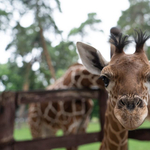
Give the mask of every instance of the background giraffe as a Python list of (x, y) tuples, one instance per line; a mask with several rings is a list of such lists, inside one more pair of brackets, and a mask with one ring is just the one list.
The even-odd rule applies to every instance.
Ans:
[(118, 39), (113, 35), (111, 35), (111, 40), (110, 40), (115, 47), (115, 51), (110, 62), (106, 62), (98, 50), (88, 45), (78, 42), (77, 45), (78, 50), (83, 63), (89, 71), (95, 74), (100, 76), (104, 82), (105, 87), (108, 92), (109, 98), (105, 118), (104, 136), (100, 150), (127, 150), (128, 148), (127, 146), (128, 130), (134, 129), (140, 126), (148, 115), (148, 104), (150, 100), (149, 98), (150, 96), (149, 90), (150, 85), (149, 81), (150, 75), (150, 65), (146, 55), (143, 49), (144, 44), (146, 40), (150, 37), (140, 31), (139, 31), (134, 39), (136, 44), (136, 50), (134, 54), (125, 54), (123, 51), (124, 46), (131, 42), (127, 40), (127, 36), (122, 36), (122, 34), (119, 35)]
[[(68, 134), (73, 134), (86, 132), (85, 131), (89, 122), (90, 116), (93, 106), (93, 101), (89, 99), (90, 100), (84, 99), (78, 99), (72, 100), (72, 99), (69, 101), (63, 101), (38, 103), (34, 103), (29, 106), (29, 124), (33, 138), (36, 138), (50, 136), (55, 135), (56, 132), (60, 129), (62, 129), (65, 135)], [(83, 65), (79, 64), (74, 64), (68, 69), (64, 75), (64, 76), (57, 80), (54, 84), (47, 87), (48, 90), (57, 89), (65, 89), (74, 87), (79, 88), (87, 88), (98, 87), (102, 89), (104, 88), (104, 86), (102, 80), (96, 75), (94, 75), (88, 72)], [(82, 122), (83, 118), (85, 118), (84, 122), (80, 128), (79, 130), (79, 127)], [(76, 150), (77, 148), (73, 147), (75, 148), (69, 148), (66, 150)]]

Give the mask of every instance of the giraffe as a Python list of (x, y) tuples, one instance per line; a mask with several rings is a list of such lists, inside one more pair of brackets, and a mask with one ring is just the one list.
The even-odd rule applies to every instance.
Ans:
[(109, 63), (104, 59), (100, 52), (93, 47), (83, 43), (77, 41), (77, 48), (81, 59), (84, 65), (88, 71), (96, 75), (99, 75), (103, 81), (108, 94), (107, 108), (105, 116), (104, 135), (101, 145), (100, 150), (128, 150), (128, 140), (127, 142), (128, 134), (128, 130), (134, 130), (142, 124), (146, 118), (148, 114), (148, 109), (150, 102), (150, 65), (147, 57), (144, 51), (144, 44), (150, 36), (146, 35), (146, 33), (141, 31), (135, 31), (134, 40), (136, 44), (136, 51), (132, 54), (124, 54), (123, 48), (130, 43), (127, 36), (119, 34), (118, 40), (112, 33), (110, 37), (111, 38), (110, 42), (114, 45), (115, 51)]
[[(112, 27), (110, 30), (110, 34), (116, 35), (115, 36), (118, 40), (119, 35), (121, 32), (121, 30), (117, 27)], [(112, 43), (111, 45), (111, 38), (109, 39), (110, 45), (110, 57), (112, 57), (115, 52), (115, 47)]]
[[(31, 132), (33, 138), (35, 138), (51, 136), (55, 135), (58, 130), (62, 128), (64, 135), (74, 134), (79, 133), (84, 133), (86, 129), (89, 122), (90, 116), (93, 106), (93, 101), (90, 99), (76, 99), (74, 100), (70, 99), (70, 101), (48, 102), (38, 103), (34, 103), (30, 104), (29, 109), (29, 125)], [(77, 64), (72, 65), (61, 78), (57, 80), (54, 84), (47, 87), (47, 90), (62, 89), (73, 88), (71, 87), (78, 88), (88, 88), (97, 87), (103, 89), (104, 89), (104, 85), (102, 80), (96, 75), (91, 74), (89, 71), (87, 71), (85, 67), (81, 64), (75, 63)], [(71, 148), (67, 148), (67, 150), (77, 150), (77, 147), (73, 147)], [(84, 122), (82, 125), (83, 118), (85, 118)]]

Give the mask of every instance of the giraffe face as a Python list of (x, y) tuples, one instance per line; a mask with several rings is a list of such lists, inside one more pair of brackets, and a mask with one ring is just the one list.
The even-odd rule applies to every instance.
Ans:
[(99, 75), (102, 79), (107, 90), (109, 95), (113, 110), (115, 116), (123, 127), (129, 130), (135, 129), (141, 125), (145, 119), (148, 113), (148, 109), (147, 107), (149, 98), (150, 78), (150, 64), (143, 49), (145, 41), (150, 37), (141, 31), (138, 32), (134, 38), (136, 45), (136, 50), (134, 54), (126, 55), (123, 50), (124, 46), (131, 42), (127, 38), (127, 36), (123, 36), (120, 34), (118, 39), (112, 34), (110, 42), (114, 45), (115, 49), (114, 55), (112, 57), (111, 61), (108, 63), (96, 49), (88, 45), (79, 42), (77, 45), (80, 57), (87, 70), (94, 74)]
[(107, 66), (102, 69), (101, 73), (101, 77), (104, 82), (106, 89), (107, 90), (112, 104), (115, 117), (116, 117), (123, 127), (124, 127), (129, 130), (134, 129), (138, 127), (142, 124), (146, 117), (148, 113), (148, 111), (147, 107), (149, 95), (150, 77), (150, 67), (149, 62), (144, 52), (139, 54), (137, 53), (129, 55), (123, 53), (116, 55), (114, 55), (110, 62)]

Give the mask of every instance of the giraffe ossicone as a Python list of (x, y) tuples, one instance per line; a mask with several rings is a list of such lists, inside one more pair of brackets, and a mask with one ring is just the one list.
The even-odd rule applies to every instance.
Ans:
[[(148, 114), (148, 104), (150, 96), (150, 65), (147, 57), (144, 51), (144, 44), (149, 37), (144, 33), (141, 31), (136, 31), (134, 38), (136, 45), (136, 51), (132, 54), (126, 54), (123, 50), (124, 47), (130, 43), (127, 36), (123, 36), (121, 33), (117, 39), (112, 33), (110, 41), (115, 47), (115, 51), (109, 63), (103, 58), (99, 51), (92, 47), (86, 44), (79, 42), (77, 44), (77, 48), (79, 52), (80, 57), (83, 63), (87, 70), (94, 74), (99, 75), (102, 79), (104, 83), (109, 96), (108, 107), (106, 111), (105, 124), (105, 128), (108, 127), (107, 130), (109, 131), (104, 131), (104, 139), (108, 138), (108, 134), (110, 134), (108, 141), (103, 140), (102, 144), (101, 149), (112, 149), (116, 146), (116, 150), (122, 150), (127, 149), (127, 144), (123, 144), (127, 139), (127, 132), (124, 133), (124, 136), (119, 135), (122, 132), (135, 129), (141, 125), (144, 121)], [(116, 136), (116, 140), (111, 138), (112, 134), (115, 138)], [(124, 141), (120, 139), (124, 137), (126, 137)], [(118, 135), (118, 136), (115, 135), (115, 131)], [(116, 129), (115, 124), (117, 127)]]

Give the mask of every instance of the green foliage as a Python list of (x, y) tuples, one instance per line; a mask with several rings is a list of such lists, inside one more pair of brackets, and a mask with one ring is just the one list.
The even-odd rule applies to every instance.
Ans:
[[(27, 0), (23, 0), (22, 3), (22, 4), (26, 6), (26, 9), (33, 10), (34, 10), (35, 22), (34, 21), (35, 26), (38, 26), (40, 24), (44, 30), (52, 28), (55, 30), (52, 30), (56, 33), (60, 33), (61, 32), (58, 28), (52, 15), (53, 12), (55, 8), (53, 8), (50, 6), (50, 2), (46, 0), (29, 0), (31, 1)], [(55, 0), (55, 1), (57, 5), (58, 10), (61, 12), (60, 2), (59, 0)], [(20, 0), (17, 1), (20, 2)]]
[(148, 32), (150, 35), (150, 29), (149, 31), (150, 25), (150, 9), (149, 4), (150, 6), (150, 1), (148, 0), (142, 1), (144, 0), (130, 0), (130, 7), (126, 10), (122, 12), (122, 16), (120, 17), (118, 21), (118, 25), (120, 26), (122, 31), (125, 33), (129, 34), (129, 35), (133, 34), (133, 29), (141, 29)]
[[(1, 64), (0, 67), (0, 80), (3, 85), (5, 85), (5, 89), (8, 90), (17, 90), (22, 89), (22, 82), (21, 73), (18, 68), (16, 64), (17, 63), (12, 63), (8, 62), (7, 64)], [(13, 71), (15, 73), (12, 73), (12, 69)]]
[(11, 42), (7, 45), (6, 50), (10, 50), (11, 48), (15, 48), (14, 55), (15, 53), (15, 59), (18, 55), (22, 55), (20, 56), (24, 57), (30, 53), (31, 53), (33, 48), (37, 48), (41, 46), (41, 43), (39, 33), (39, 29), (38, 31), (34, 25), (32, 25), (26, 28), (22, 27), (18, 21), (17, 26), (13, 27), (13, 32), (14, 30), (12, 37), (13, 35), (13, 38)]
[(102, 30), (98, 30), (98, 29), (94, 27), (94, 25), (99, 23), (102, 21), (100, 19), (96, 19), (97, 14), (95, 13), (89, 13), (88, 16), (87, 20), (84, 22), (77, 28), (72, 29), (69, 34), (68, 37), (75, 35), (80, 34), (80, 35), (82, 38), (87, 34), (86, 30), (85, 30), (88, 25), (92, 30), (96, 31), (100, 31)]
[(146, 53), (149, 60), (150, 60), (150, 47), (148, 47)]
[[(130, 34), (128, 35), (133, 35), (134, 29), (141, 29), (142, 31), (146, 31), (147, 34), (150, 34), (150, 6), (150, 1), (148, 0), (129, 0), (130, 4), (130, 7), (126, 10), (122, 12), (122, 16), (119, 18), (118, 23), (118, 27), (119, 25), (123, 33)], [(146, 53), (147, 53), (148, 58), (150, 59), (150, 49), (148, 48)]]
[[(76, 49), (75, 45), (73, 41), (69, 40), (62, 39), (61, 32), (57, 26), (55, 22), (55, 18), (52, 16), (56, 8), (60, 13), (61, 11), (60, 0), (54, 0), (56, 7), (51, 7), (50, 2), (46, 0), (21, 0), (23, 1), (17, 0), (10, 0), (8, 1), (3, 1), (4, 9), (0, 11), (0, 16), (2, 19), (0, 22), (2, 22), (0, 29), (3, 29), (2, 26), (8, 28), (11, 34), (12, 40), (7, 44), (6, 50), (11, 52), (11, 57), (9, 60), (8, 64), (0, 65), (1, 70), (5, 70), (1, 72), (0, 80), (7, 90), (22, 90), (25, 85), (30, 88), (28, 90), (35, 89), (42, 89), (50, 84), (50, 80), (52, 77), (46, 62), (43, 51), (43, 46), (41, 40), (40, 29), (42, 28), (45, 38), (46, 45), (48, 49), (48, 53), (50, 54), (52, 61), (56, 74), (56, 79), (62, 76), (69, 66), (76, 62), (78, 58), (77, 56)], [(102, 22), (96, 18), (96, 13), (89, 13), (86, 21), (85, 21), (77, 28), (75, 33), (70, 32), (69, 36), (73, 36), (79, 34), (85, 35), (85, 31), (86, 27), (90, 27), (92, 30), (97, 31), (97, 29), (94, 25)], [(27, 27), (23, 27), (20, 22), (22, 16), (29, 14), (27, 13), (31, 11), (31, 15), (33, 15), (34, 20), (31, 25)], [(48, 36), (51, 35), (60, 36), (61, 39), (58, 45), (52, 46), (53, 39), (50, 39)], [(35, 71), (32, 69), (35, 63), (39, 63), (39, 69)], [(18, 19), (14, 19), (14, 13), (18, 15)], [(45, 33), (47, 33), (50, 35), (46, 36), (45, 37)], [(8, 10), (6, 6), (10, 6)], [(5, 74), (7, 76), (2, 76)], [(13, 24), (10, 23), (13, 21)]]
[(76, 62), (78, 57), (76, 51), (76, 47), (74, 43), (70, 41), (61, 41), (59, 44), (54, 47), (49, 47), (49, 52), (53, 59), (52, 61), (55, 69), (56, 71), (56, 73), (59, 69), (63, 68), (66, 69), (72, 64)]
[[(45, 60), (46, 59), (42, 59), (43, 55), (41, 54), (42, 50), (42, 46), (40, 33), (40, 29), (41, 25), (44, 31), (52, 30), (52, 34), (60, 34), (61, 32), (55, 23), (52, 13), (55, 8), (50, 7), (49, 2), (45, 0), (36, 0), (38, 1), (30, 0), (31, 1), (23, 0), (24, 1), (16, 0), (9, 0), (8, 3), (11, 9), (14, 10), (11, 12), (7, 11), (7, 13), (4, 11), (0, 11), (0, 15), (5, 17), (3, 18), (7, 18), (11, 13), (13, 15), (14, 11), (21, 17), (17, 20), (14, 20), (14, 26), (10, 25), (8, 29), (11, 29), (11, 33), (12, 41), (7, 45), (6, 50), (12, 51), (12, 54), (10, 59), (12, 64), (16, 63), (15, 67), (16, 67), (15, 73), (21, 72), (20, 79), (20, 86), (15, 87), (14, 86), (14, 90), (21, 90), (24, 86), (25, 83), (29, 84), (29, 89), (35, 89), (40, 88), (40, 89), (49, 84), (50, 84), (50, 79), (51, 77), (50, 72), (48, 76), (48, 68), (45, 72), (44, 69), (46, 65)], [(33, 13), (34, 21), (30, 26), (25, 28), (20, 25), (20, 18), (27, 13), (30, 11)], [(32, 70), (32, 66), (37, 62), (42, 65), (40, 67), (39, 71), (35, 72)], [(21, 67), (17, 67), (17, 58), (21, 59), (22, 63)], [(58, 7), (58, 10), (61, 11), (60, 4), (59, 0), (55, 0)], [(17, 83), (14, 77), (14, 81), (10, 80), (9, 81), (9, 85), (13, 85), (13, 84)], [(9, 87), (5, 84), (7, 83), (3, 81), (4, 86), (7, 86), (6, 89), (10, 89), (9, 90), (13, 89), (13, 87)], [(49, 45), (51, 45), (51, 40), (50, 42), (47, 38), (45, 42)], [(7, 2), (6, 1), (2, 3), (6, 6)], [(4, 25), (5, 21), (6, 20), (2, 20)], [(10, 21), (6, 23), (9, 25)], [(17, 7), (18, 4), (21, 7)], [(9, 79), (13, 77), (8, 77)], [(6, 76), (10, 76), (9, 74)], [(46, 79), (43, 77), (47, 77)]]
[[(25, 81), (26, 83), (25, 77), (24, 79), (24, 74), (27, 72), (25, 71), (26, 67), (24, 66), (20, 67), (19, 68), (15, 62), (11, 62), (9, 61), (8, 63), (4, 64), (0, 64), (0, 82), (5, 86), (5, 90), (11, 90), (13, 91), (22, 90), (22, 88), (24, 84)], [(29, 90), (30, 89), (44, 89), (45, 86), (44, 85), (45, 79), (39, 79), (39, 76), (36, 75), (36, 72), (32, 71), (31, 71), (29, 76), (30, 80)]]
[[(9, 27), (9, 23), (12, 16), (12, 13), (10, 12), (8, 12), (4, 10), (0, 10), (0, 30), (3, 30), (4, 31), (8, 29)], [(0, 2), (0, 4), (1, 4), (1, 3)]]
[(98, 119), (99, 115), (99, 105), (98, 100), (93, 100), (94, 104), (94, 107), (92, 112), (91, 117), (97, 117)]

